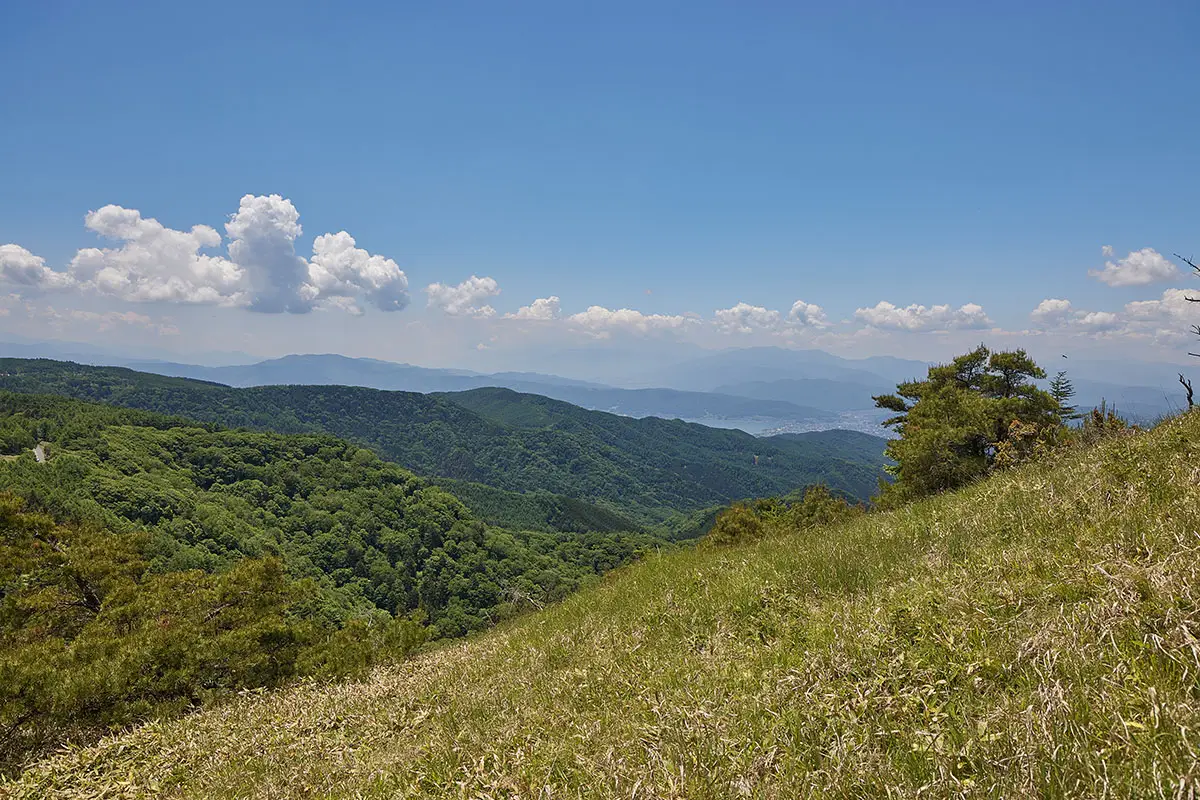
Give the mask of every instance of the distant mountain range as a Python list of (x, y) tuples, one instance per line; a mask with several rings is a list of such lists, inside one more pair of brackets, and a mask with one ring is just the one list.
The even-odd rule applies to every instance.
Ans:
[[(67, 359), (89, 364), (122, 366), (163, 375), (204, 380), (239, 387), (278, 385), (342, 385), (411, 392), (450, 392), (496, 387), (545, 396), (585, 408), (635, 417), (675, 418), (749, 430), (807, 430), (848, 426), (879, 432), (876, 417), (862, 412), (873, 408), (872, 396), (893, 390), (898, 382), (925, 375), (927, 362), (890, 357), (842, 358), (822, 351), (759, 347), (688, 355), (653, 371), (620, 373), (613, 359), (603, 360), (601, 372), (610, 377), (610, 384), (533, 371), (476, 372), (469, 370), (425, 367), (331, 354), (292, 355), (251, 363), (209, 366), (154, 359), (122, 357), (82, 343), (24, 341), (0, 344), (0, 355)], [(1146, 422), (1178, 409), (1183, 399), (1174, 382), (1176, 367), (1168, 364), (1124, 364), (1066, 359), (1045, 365), (1049, 372), (1065, 367), (1077, 387), (1077, 404), (1089, 408), (1104, 401), (1135, 421)], [(586, 364), (595, 354), (579, 353), (576, 358)], [(225, 354), (225, 358), (242, 360), (243, 354)]]
[[(860, 359), (846, 359), (818, 350), (797, 350), (772, 347), (754, 347), (716, 352), (633, 378), (637, 383), (645, 385), (663, 385), (695, 391), (721, 391), (717, 387), (797, 379), (822, 379), (869, 386), (880, 385), (894, 387), (898, 382), (924, 376), (929, 364), (925, 362), (880, 356)], [(865, 403), (854, 408), (867, 408), (873, 405), (868, 397)]]
[(633, 417), (655, 416), (686, 419), (763, 417), (785, 421), (832, 420), (836, 417), (826, 409), (802, 405), (783, 399), (770, 400), (710, 392), (693, 392), (670, 389), (624, 389), (537, 373), (511, 372), (484, 374), (452, 369), (435, 369), (375, 360), (327, 354), (323, 355), (293, 355), (249, 365), (208, 367), (166, 362), (130, 361), (125, 366), (158, 374), (211, 381), (237, 387), (280, 385), (341, 385), (423, 393), (455, 391), (494, 387), (546, 396), (592, 410), (602, 410)]
[[(746, 433), (651, 417), (640, 419), (589, 410), (544, 396), (491, 387), (462, 392), (426, 394), (337, 385), (290, 385), (236, 388), (214, 383), (109, 367), (96, 367), (46, 360), (0, 359), (0, 390), (68, 396), (221, 424), (287, 433), (327, 432), (360, 444), (421, 475), (465, 481), (519, 494), (547, 493), (599, 505), (638, 522), (651, 522), (744, 498), (779, 495), (820, 481), (848, 496), (864, 500), (875, 493), (882, 473), (884, 440), (848, 431), (832, 431), (813, 437), (756, 438)], [(492, 503), (504, 499), (474, 491), (474, 498)], [(842, 457), (838, 440), (845, 440), (848, 457)]]
[[(173, 359), (168, 351), (152, 346), (157, 337), (151, 337), (147, 340), (150, 344), (141, 347), (116, 349), (86, 342), (38, 339), (5, 332), (0, 337), (0, 357), (37, 358), (48, 358), (90, 364), (124, 366), (133, 361), (149, 363), (167, 363)], [(254, 363), (263, 359), (241, 352), (220, 351), (216, 352), (196, 352), (189, 355), (190, 363), (221, 365)]]

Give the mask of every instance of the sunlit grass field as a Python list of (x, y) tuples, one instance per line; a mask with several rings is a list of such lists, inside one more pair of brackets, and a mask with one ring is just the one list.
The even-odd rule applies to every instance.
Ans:
[(1195, 797), (1200, 775), (1200, 413), (990, 478), (968, 489), (830, 528), (775, 532), (760, 543), (653, 556), (546, 610), (353, 681), (250, 695), (174, 722), (156, 723), (35, 765), (17, 782), (0, 788), (14, 797), (347, 797), (584, 798), (1001, 797)]

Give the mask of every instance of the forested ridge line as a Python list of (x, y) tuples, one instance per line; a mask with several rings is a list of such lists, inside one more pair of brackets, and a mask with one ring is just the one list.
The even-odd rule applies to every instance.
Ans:
[[(546, 398), (490, 389), (488, 408), (478, 412), (456, 402), (453, 395), (429, 395), (338, 386), (278, 386), (241, 389), (108, 367), (92, 367), (46, 360), (0, 359), (0, 389), (62, 395), (241, 427), (285, 433), (327, 432), (372, 448), (383, 457), (421, 474), (473, 482), (515, 492), (546, 492), (598, 504), (638, 522), (655, 522), (681, 511), (692, 511), (751, 497), (778, 495), (818, 482), (863, 501), (877, 491), (884, 456), (866, 460), (856, 448), (847, 448), (847, 459), (833, 458), (827, 445), (758, 439), (740, 431), (713, 429), (676, 420), (634, 419), (583, 409)], [(533, 410), (552, 416), (546, 424), (533, 425), (515, 420)], [(460, 402), (477, 402), (480, 393), (464, 393)]]

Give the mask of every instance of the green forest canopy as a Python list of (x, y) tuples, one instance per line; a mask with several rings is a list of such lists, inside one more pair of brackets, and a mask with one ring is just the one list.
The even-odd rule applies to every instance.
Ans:
[(877, 490), (884, 460), (882, 439), (876, 440), (877, 456), (864, 460), (857, 438), (843, 459), (831, 455), (829, 441), (759, 439), (740, 431), (711, 429), (677, 420), (636, 419), (587, 410), (535, 395), (525, 395), (496, 388), (432, 396), (342, 386), (275, 386), (237, 389), (195, 380), (171, 378), (119, 368), (84, 366), (50, 360), (0, 359), (0, 390), (56, 394), (276, 433), (331, 433), (372, 449), (381, 456), (421, 474), (466, 481), (514, 492), (544, 492), (600, 505), (640, 523), (756, 496), (780, 495), (813, 483), (825, 482), (832, 490), (866, 500)]
[(341, 618), (367, 609), (402, 614), (419, 609), (453, 634), (484, 624), (490, 610), (505, 603), (505, 592), (519, 591), (534, 597), (559, 597), (583, 578), (628, 561), (637, 547), (657, 542), (646, 534), (516, 532), (486, 527), (455, 497), (361, 447), (327, 435), (283, 435), (200, 426), (185, 420), (54, 397), (0, 393), (0, 441), (29, 448), (34, 441), (48, 441), (49, 461), (39, 464), (30, 453), (0, 462), (0, 485), (62, 521), (85, 522), (115, 533), (149, 533), (145, 551), (153, 571), (220, 570), (245, 557), (279, 556), (295, 576), (312, 578), (322, 585), (331, 615)]
[(648, 533), (511, 531), (484, 525), (456, 497), (357, 445), (323, 434), (285, 435), (228, 429), (145, 412), (55, 397), (0, 392), (0, 508), (0, 740), (0, 769), (63, 739), (84, 740), (115, 725), (173, 713), (238, 688), (276, 685), (297, 675), (347, 675), (386, 654), (404, 654), (429, 636), (456, 636), (557, 599), (663, 543)]

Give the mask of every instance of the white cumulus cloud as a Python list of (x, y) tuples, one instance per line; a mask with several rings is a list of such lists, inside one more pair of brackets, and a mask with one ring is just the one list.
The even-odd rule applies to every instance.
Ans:
[(568, 324), (598, 336), (605, 336), (612, 332), (623, 331), (641, 333), (659, 330), (671, 330), (683, 328), (697, 323), (696, 318), (677, 315), (645, 314), (636, 310), (625, 308), (614, 310), (595, 305), (567, 318)]
[(196, 224), (189, 230), (174, 230), (135, 210), (111, 204), (86, 214), (85, 226), (102, 237), (115, 241), (115, 246), (82, 248), (75, 254), (66, 273), (47, 268), (43, 260), (17, 245), (0, 245), (0, 284), (43, 289), (75, 288), (124, 301), (217, 305), (248, 308), (253, 311), (305, 313), (316, 307), (335, 308), (361, 314), (360, 301), (385, 311), (402, 310), (409, 302), (407, 277), (395, 261), (357, 247), (354, 238), (344, 231), (315, 237), (311, 262), (296, 254), (295, 243), (302, 231), (296, 206), (280, 195), (245, 195), (225, 226), (229, 239), (226, 255), (210, 252), (226, 242), (214, 227)]
[(57, 289), (68, 288), (74, 284), (74, 278), (66, 273), (56, 271), (45, 265), (45, 260), (24, 248), (14, 244), (0, 245), (0, 283), (13, 286), (44, 289)]
[(1075, 309), (1069, 301), (1054, 299), (1043, 300), (1031, 315), (1034, 320), (1048, 327), (1092, 335), (1126, 337), (1176, 342), (1184, 336), (1197, 319), (1197, 307), (1188, 300), (1188, 293), (1181, 289), (1169, 289), (1164, 291), (1160, 299), (1129, 302), (1118, 312)]
[(1030, 315), (1031, 319), (1042, 324), (1055, 325), (1065, 322), (1072, 313), (1072, 306), (1070, 301), (1063, 299), (1049, 298), (1040, 302)]
[(290, 201), (279, 195), (257, 196), (247, 194), (241, 198), (238, 210), (224, 227), (231, 240), (228, 248), (230, 259), (248, 275), (250, 289), (249, 306), (251, 310), (269, 313), (304, 313), (313, 309), (319, 291), (308, 281), (309, 265), (295, 253), (295, 241), (302, 232), (297, 209)]
[(313, 245), (313, 256), (308, 266), (308, 284), (318, 298), (327, 298), (331, 304), (345, 306), (345, 301), (362, 294), (368, 302), (383, 311), (396, 311), (404, 309), (409, 302), (407, 277), (395, 261), (356, 247), (356, 240), (346, 232), (342, 231), (336, 234), (325, 234), (316, 238)]
[(714, 310), (713, 323), (717, 329), (726, 333), (748, 334), (759, 331), (788, 333), (803, 327), (821, 328), (828, 326), (826, 315), (821, 307), (798, 299), (792, 306), (786, 316), (778, 311), (741, 302), (727, 309)]
[(1072, 320), (1071, 324), (1080, 328), (1093, 331), (1106, 331), (1118, 329), (1122, 326), (1122, 321), (1118, 314), (1111, 312), (1095, 311), (1091, 312), (1082, 312)]
[(1075, 309), (1069, 300), (1051, 298), (1042, 301), (1031, 313), (1030, 318), (1036, 323), (1049, 328), (1073, 328), (1091, 332), (1112, 331), (1122, 327), (1122, 318), (1113, 312), (1089, 311)]
[(990, 327), (992, 323), (981, 306), (973, 303), (965, 304), (956, 309), (949, 305), (938, 305), (927, 307), (916, 303), (903, 308), (886, 301), (881, 301), (874, 306), (855, 310), (855, 317), (869, 325), (876, 328), (913, 331), (964, 329), (978, 329)]
[(715, 311), (713, 316), (715, 325), (724, 332), (748, 334), (757, 331), (765, 330), (769, 331), (778, 330), (783, 322), (781, 314), (777, 311), (758, 306), (754, 306), (744, 302), (739, 302), (733, 307)]
[[(1180, 273), (1175, 264), (1150, 247), (1131, 252), (1124, 258), (1113, 261), (1109, 259), (1102, 270), (1090, 270), (1089, 275), (1113, 287), (1145, 285), (1175, 279)], [(1112, 246), (1105, 246), (1102, 250), (1103, 255), (1110, 258), (1114, 255)]]
[(425, 291), (428, 296), (428, 307), (440, 309), (449, 316), (468, 316), (484, 318), (494, 316), (496, 310), (482, 301), (501, 293), (496, 281), (490, 277), (480, 277), (473, 275), (458, 285), (434, 283), (426, 287)]
[(793, 323), (817, 328), (826, 327), (828, 323), (826, 315), (822, 307), (818, 305), (798, 300), (793, 304), (788, 316), (789, 321)]
[(1200, 304), (1190, 302), (1187, 297), (1194, 296), (1181, 289), (1169, 289), (1164, 291), (1159, 300), (1137, 301), (1126, 304), (1124, 311), (1126, 317), (1133, 321), (1162, 325), (1187, 327), (1196, 323), (1200, 315)]
[(556, 295), (545, 298), (535, 299), (530, 305), (519, 308), (517, 312), (506, 314), (505, 319), (546, 321), (558, 319), (561, 315), (560, 300)]
[(229, 257), (249, 275), (251, 311), (305, 313), (318, 306), (341, 309), (354, 314), (362, 313), (359, 299), (383, 311), (400, 311), (409, 304), (407, 276), (394, 260), (358, 248), (355, 238), (345, 231), (319, 235), (313, 241), (311, 261), (296, 255), (295, 242), (302, 232), (298, 211), (291, 201), (279, 195), (258, 196), (246, 195), (241, 199), (238, 211), (225, 226), (230, 239)]
[(1129, 302), (1124, 308), (1122, 315), (1126, 323), (1121, 332), (1151, 338), (1157, 341), (1174, 345), (1190, 337), (1193, 325), (1197, 324), (1200, 311), (1200, 303), (1193, 303), (1187, 298), (1197, 296), (1181, 289), (1168, 289), (1156, 300)]
[(139, 211), (114, 205), (107, 205), (86, 215), (85, 226), (103, 237), (119, 241), (120, 246), (112, 248), (85, 248), (78, 251), (70, 264), (71, 275), (83, 288), (130, 302), (214, 303), (239, 306), (245, 302), (245, 273), (238, 265), (222, 257), (200, 253), (202, 249), (218, 247), (221, 243), (220, 233), (207, 225), (195, 225), (189, 232), (166, 228), (154, 218), (143, 218)]

